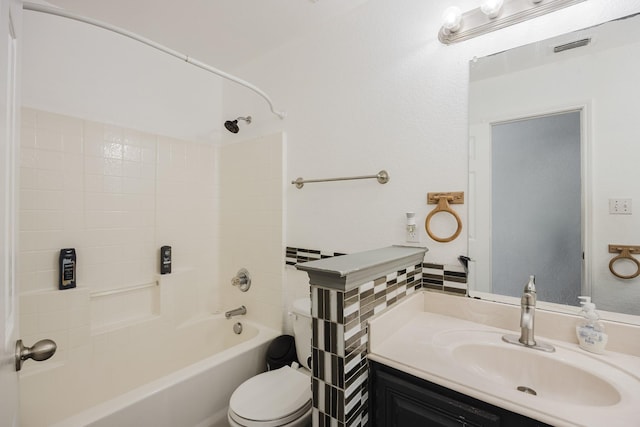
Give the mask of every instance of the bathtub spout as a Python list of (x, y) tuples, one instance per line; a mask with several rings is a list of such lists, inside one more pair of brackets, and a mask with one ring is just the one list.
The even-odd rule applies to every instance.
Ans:
[(247, 309), (243, 304), (241, 307), (225, 312), (225, 316), (228, 320), (229, 319), (234, 316), (243, 315), (247, 314)]

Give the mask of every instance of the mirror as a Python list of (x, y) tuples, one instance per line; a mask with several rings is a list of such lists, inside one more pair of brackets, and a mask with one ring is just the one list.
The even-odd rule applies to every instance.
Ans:
[(577, 295), (590, 295), (606, 318), (629, 320), (624, 315), (640, 315), (640, 277), (623, 279), (614, 275), (631, 276), (638, 270), (638, 263), (629, 259), (616, 260), (610, 271), (610, 261), (620, 253), (610, 253), (609, 245), (640, 246), (640, 210), (640, 187), (636, 172), (640, 163), (640, 135), (636, 124), (640, 117), (640, 14), (470, 61), (469, 110), (469, 255), (475, 262), (470, 264), (469, 295), (516, 303), (530, 275), (535, 275), (538, 297), (544, 307), (576, 313)]

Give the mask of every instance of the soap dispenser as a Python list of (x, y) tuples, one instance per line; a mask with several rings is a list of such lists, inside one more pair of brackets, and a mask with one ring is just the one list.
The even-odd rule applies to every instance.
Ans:
[(599, 316), (595, 310), (596, 306), (591, 302), (591, 298), (587, 296), (578, 297), (582, 306), (580, 314), (583, 317), (579, 321), (576, 327), (576, 332), (579, 344), (582, 349), (599, 354), (603, 354), (608, 340), (608, 336), (605, 332), (604, 325), (599, 321)]

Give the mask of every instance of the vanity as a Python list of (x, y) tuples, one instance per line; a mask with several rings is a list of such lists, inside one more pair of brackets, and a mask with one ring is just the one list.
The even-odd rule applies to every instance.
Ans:
[(536, 316), (536, 339), (554, 347), (555, 351), (547, 352), (503, 342), (502, 336), (519, 330), (519, 307), (510, 305), (426, 291), (420, 291), (369, 321), (369, 343), (371, 420), (374, 426), (449, 426), (460, 425), (503, 426), (638, 426), (640, 399), (640, 327), (610, 322), (606, 326), (610, 336), (610, 345), (604, 354), (598, 355), (579, 349), (575, 335), (576, 316), (539, 310)]

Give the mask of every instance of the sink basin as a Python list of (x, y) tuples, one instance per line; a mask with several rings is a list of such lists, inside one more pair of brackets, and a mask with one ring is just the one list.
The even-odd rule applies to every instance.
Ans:
[[(473, 343), (456, 346), (452, 352), (453, 359), (461, 364), (465, 369), (483, 377), (487, 380), (512, 390), (530, 394), (532, 399), (547, 399), (572, 404), (596, 406), (608, 406), (617, 404), (621, 398), (620, 393), (604, 379), (572, 364), (567, 363), (553, 355), (526, 348), (507, 347), (511, 344), (485, 344)], [(607, 370), (615, 369), (605, 364), (600, 364), (602, 368), (597, 371), (605, 375)]]

